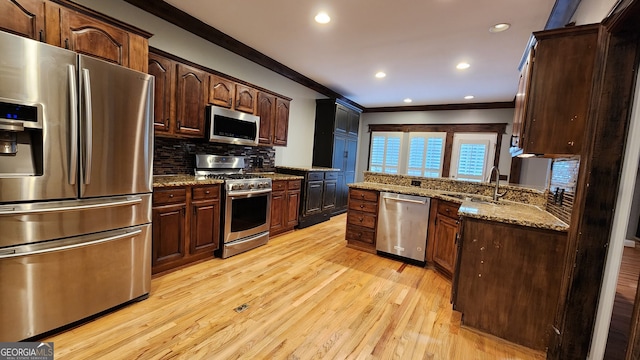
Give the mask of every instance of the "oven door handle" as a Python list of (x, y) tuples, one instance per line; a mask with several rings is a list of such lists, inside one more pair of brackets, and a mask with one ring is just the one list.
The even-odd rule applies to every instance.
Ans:
[(250, 191), (238, 192), (228, 193), (228, 196), (233, 198), (238, 197), (244, 197), (248, 196), (264, 194), (272, 192), (272, 190), (270, 189), (262, 189), (264, 190)]

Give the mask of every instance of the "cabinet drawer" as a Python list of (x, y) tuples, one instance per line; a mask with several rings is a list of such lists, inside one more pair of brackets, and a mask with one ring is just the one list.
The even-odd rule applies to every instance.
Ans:
[(372, 202), (360, 200), (351, 199), (349, 202), (349, 209), (352, 210), (367, 212), (376, 214), (377, 212), (377, 202)]
[(198, 187), (194, 187), (192, 190), (192, 196), (193, 200), (210, 199), (217, 199), (219, 196), (219, 187), (220, 186), (216, 185), (214, 186)]
[(350, 199), (369, 201), (377, 202), (378, 200), (378, 192), (374, 191), (364, 190), (363, 190), (354, 189), (350, 190)]
[(324, 177), (324, 173), (322, 172), (309, 172), (307, 175), (307, 179), (308, 181), (312, 181), (323, 180)]
[(332, 171), (330, 172), (325, 172), (325, 179), (330, 180), (336, 180), (338, 177), (338, 172)]
[(154, 190), (153, 195), (153, 205), (186, 202), (186, 188), (179, 188), (177, 189), (170, 189)]
[(292, 181), (288, 181), (288, 186), (287, 184), (288, 190), (297, 190), (301, 188), (301, 180), (290, 180)]
[(442, 201), (438, 201), (438, 213), (439, 213), (446, 216), (454, 218), (458, 218), (458, 210), (460, 205), (452, 203)]
[(375, 237), (375, 233), (373, 230), (357, 226), (352, 225), (348, 224), (346, 231), (346, 240), (354, 240), (368, 243), (373, 244)]
[(376, 216), (372, 214), (368, 213), (353, 211), (349, 211), (347, 217), (347, 224), (361, 226), (369, 228), (374, 229), (376, 224)]
[(281, 191), (286, 190), (287, 186), (287, 182), (285, 181), (273, 181), (272, 184), (272, 191)]

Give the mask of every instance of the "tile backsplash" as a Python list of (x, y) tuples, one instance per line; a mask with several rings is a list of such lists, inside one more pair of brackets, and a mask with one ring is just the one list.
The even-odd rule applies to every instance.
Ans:
[(571, 217), (576, 190), (579, 166), (580, 162), (579, 158), (569, 158), (567, 159), (555, 159), (552, 164), (549, 191), (547, 197), (547, 203), (546, 210), (554, 215), (566, 223), (570, 224)]
[(205, 154), (224, 155), (245, 156), (245, 171), (272, 171), (275, 165), (275, 148), (266, 146), (244, 146), (220, 143), (214, 143), (201, 139), (177, 139), (171, 138), (155, 137), (154, 142), (154, 150), (153, 175), (184, 174), (193, 174), (195, 163), (195, 154)]

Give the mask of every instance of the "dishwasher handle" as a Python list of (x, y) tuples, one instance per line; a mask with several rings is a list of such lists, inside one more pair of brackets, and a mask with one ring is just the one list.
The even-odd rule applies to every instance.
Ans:
[(413, 203), (422, 205), (426, 204), (427, 201), (425, 197), (423, 200), (418, 200), (402, 198), (390, 197), (383, 197), (384, 200), (389, 200), (401, 202)]

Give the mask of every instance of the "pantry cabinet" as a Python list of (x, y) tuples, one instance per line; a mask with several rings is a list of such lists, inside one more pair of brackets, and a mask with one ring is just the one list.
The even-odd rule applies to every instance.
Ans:
[(514, 117), (514, 131), (511, 142), (511, 155), (528, 154), (567, 155), (580, 154), (582, 147), (591, 94), (600, 24), (561, 28), (533, 33), (537, 43), (532, 50), (530, 59), (522, 70)]

